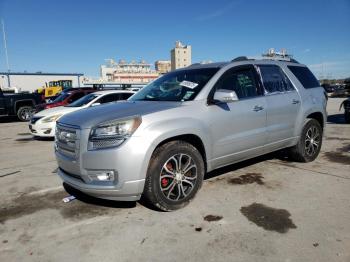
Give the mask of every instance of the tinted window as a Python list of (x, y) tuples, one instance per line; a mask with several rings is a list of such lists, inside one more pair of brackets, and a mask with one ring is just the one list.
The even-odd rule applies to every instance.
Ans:
[(293, 66), (288, 66), (288, 67), (299, 81), (306, 89), (311, 88), (319, 87), (320, 85), (317, 79), (307, 67)]
[(106, 95), (100, 99), (99, 100), (98, 102), (102, 104), (105, 103), (115, 102), (116, 101), (121, 100), (120, 94), (108, 94), (110, 95)]
[(99, 95), (97, 95), (93, 93), (91, 94), (89, 94), (83, 97), (68, 105), (66, 106), (69, 107), (80, 107), (85, 105), (89, 103), (97, 97)]
[(121, 96), (121, 100), (126, 100), (131, 96), (134, 94), (132, 93), (122, 93)]
[(85, 97), (85, 93), (81, 92), (77, 92), (79, 93), (74, 93), (69, 97), (68, 102), (69, 103), (71, 103), (83, 97), (84, 95)]
[(258, 96), (259, 94), (258, 88), (255, 79), (254, 73), (252, 69), (241, 69), (243, 70), (235, 69), (230, 69), (223, 74), (223, 75), (218, 81), (215, 87), (216, 90), (221, 89), (231, 90), (235, 91), (239, 99)]
[(282, 70), (279, 66), (271, 65), (260, 65), (259, 67), (263, 82), (263, 83), (266, 93), (270, 93), (283, 92), (290, 91), (294, 90), (294, 88), (289, 80)]

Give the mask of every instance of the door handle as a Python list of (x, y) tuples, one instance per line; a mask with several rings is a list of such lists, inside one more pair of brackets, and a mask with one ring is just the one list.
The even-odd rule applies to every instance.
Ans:
[(262, 110), (265, 109), (261, 106), (256, 105), (253, 109), (253, 111), (257, 112)]
[(301, 102), (299, 100), (293, 99), (292, 102), (292, 104), (299, 104)]

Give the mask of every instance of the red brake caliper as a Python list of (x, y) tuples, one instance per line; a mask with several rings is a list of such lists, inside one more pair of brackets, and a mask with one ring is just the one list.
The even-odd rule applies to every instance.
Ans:
[[(167, 178), (163, 178), (162, 177), (161, 182), (162, 187), (166, 187), (169, 183), (169, 179)], [(169, 171), (173, 171), (173, 168), (171, 163), (167, 163), (167, 168)]]

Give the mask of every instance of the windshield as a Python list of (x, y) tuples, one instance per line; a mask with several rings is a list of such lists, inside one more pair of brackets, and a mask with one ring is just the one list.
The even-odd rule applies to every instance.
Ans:
[(182, 70), (169, 73), (159, 78), (140, 90), (139, 92), (132, 96), (129, 100), (134, 101), (140, 101), (144, 100), (149, 101), (186, 101), (193, 100), (201, 90), (204, 86), (210, 79), (220, 68), (203, 68), (201, 69), (194, 69)]
[(54, 103), (61, 102), (65, 100), (66, 98), (70, 96), (70, 93), (61, 93), (57, 98), (53, 100)]
[(95, 94), (91, 93), (93, 94), (89, 94), (83, 97), (68, 105), (65, 107), (81, 107), (89, 103), (93, 100), (99, 96), (100, 95)]

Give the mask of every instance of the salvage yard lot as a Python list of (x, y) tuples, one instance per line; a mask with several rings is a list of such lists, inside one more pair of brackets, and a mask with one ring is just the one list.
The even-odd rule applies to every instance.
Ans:
[(288, 162), (277, 154), (269, 155), (234, 165), (209, 173), (196, 197), (186, 208), (169, 213), (155, 211), (139, 203), (117, 202), (100, 200), (77, 193), (78, 199), (64, 204), (61, 199), (69, 195), (62, 186), (62, 182), (57, 176), (57, 166), (54, 157), (52, 140), (32, 140), (26, 123), (16, 122), (5, 119), (0, 119), (0, 261), (118, 261), (332, 261), (350, 261), (350, 125), (344, 123), (343, 117), (338, 110), (342, 99), (331, 98), (328, 105), (329, 119), (320, 156), (313, 162), (307, 164)]

